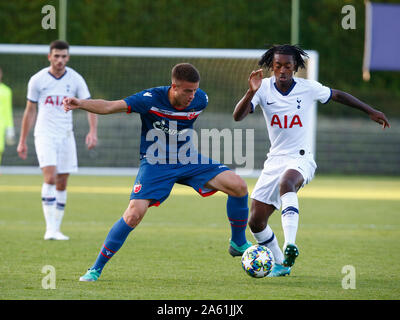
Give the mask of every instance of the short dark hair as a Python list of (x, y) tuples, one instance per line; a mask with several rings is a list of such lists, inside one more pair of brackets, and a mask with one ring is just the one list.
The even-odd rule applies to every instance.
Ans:
[(294, 60), (296, 65), (295, 70), (297, 73), (298, 68), (305, 68), (305, 62), (303, 56), (308, 58), (309, 57), (307, 53), (297, 45), (291, 45), (286, 44), (282, 45), (275, 45), (270, 48), (265, 52), (261, 58), (258, 63), (262, 67), (264, 67), (268, 69), (272, 69), (273, 65), (273, 59), (275, 53), (280, 54), (291, 55)]
[(171, 72), (171, 76), (173, 80), (187, 81), (190, 82), (195, 83), (200, 81), (200, 74), (198, 70), (192, 65), (189, 63), (181, 63), (174, 66)]
[(65, 49), (69, 50), (69, 46), (68, 42), (60, 40), (56, 40), (50, 43), (50, 54), (53, 49), (63, 50)]

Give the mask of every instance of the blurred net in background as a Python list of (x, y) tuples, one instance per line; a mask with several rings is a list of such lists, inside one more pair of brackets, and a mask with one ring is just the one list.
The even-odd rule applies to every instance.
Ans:
[[(92, 98), (101, 98), (111, 100), (121, 99), (147, 88), (170, 84), (170, 73), (173, 66), (181, 62), (189, 62), (197, 67), (201, 75), (200, 87), (209, 95), (209, 105), (196, 122), (194, 127), (199, 133), (200, 128), (222, 130), (226, 128), (235, 129), (254, 129), (254, 169), (261, 169), (269, 148), (268, 137), (264, 118), (260, 109), (239, 123), (232, 120), (232, 112), (235, 105), (248, 88), (247, 80), (251, 71), (259, 68), (257, 63), (264, 50), (196, 49), (82, 47), (72, 46), (70, 50), (71, 56), (68, 66), (72, 67), (84, 77), (88, 85)], [(316, 155), (319, 172), (400, 174), (400, 135), (395, 133), (395, 126), (389, 131), (382, 132), (378, 126), (368, 120), (330, 119), (319, 117), (316, 127), (317, 132)], [(139, 167), (140, 119), (138, 114), (119, 114), (100, 116), (98, 129), (99, 143), (95, 150), (88, 151), (84, 143), (88, 127), (86, 111), (74, 111), (74, 130), (77, 142), (79, 167)], [(29, 78), (39, 70), (49, 65), (47, 58), (48, 46), (36, 45), (0, 45), (0, 63), (7, 76), (7, 84), (13, 89), (14, 121), (17, 135), (19, 134), (22, 116), (26, 102), (26, 91)], [(7, 147), (4, 153), (2, 166), (38, 166), (31, 131), (28, 141), (29, 153), (27, 161), (19, 159), (14, 147)], [(307, 62), (307, 71), (301, 71), (296, 76), (317, 79), (318, 73), (318, 53), (309, 50), (310, 58)], [(234, 162), (227, 164), (233, 168), (241, 166)], [(245, 140), (243, 136), (243, 155), (246, 150)], [(227, 160), (222, 157), (220, 161)]]

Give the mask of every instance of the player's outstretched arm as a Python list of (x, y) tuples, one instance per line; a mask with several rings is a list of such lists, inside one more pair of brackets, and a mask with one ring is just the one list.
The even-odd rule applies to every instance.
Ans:
[(76, 109), (80, 109), (88, 111), (92, 113), (99, 114), (109, 114), (128, 111), (128, 106), (124, 100), (120, 100), (110, 101), (99, 99), (79, 99), (74, 97), (70, 97), (63, 100), (64, 110), (67, 112)]
[(236, 105), (233, 113), (233, 117), (235, 121), (240, 121), (244, 119), (248, 115), (251, 110), (251, 101), (257, 91), (260, 88), (262, 81), (263, 74), (261, 69), (258, 70), (254, 71), (250, 74), (248, 81), (249, 83), (249, 88), (246, 93), (242, 98)]
[(361, 101), (350, 94), (336, 89), (332, 89), (332, 100), (339, 103), (361, 110), (369, 115), (370, 119), (382, 125), (383, 129), (391, 127), (384, 113), (380, 111), (373, 108), (367, 104)]

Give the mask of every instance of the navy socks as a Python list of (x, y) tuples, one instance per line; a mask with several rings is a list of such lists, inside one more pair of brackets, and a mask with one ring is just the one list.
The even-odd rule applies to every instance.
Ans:
[(247, 242), (245, 233), (247, 225), (248, 219), (248, 194), (242, 197), (238, 197), (228, 196), (227, 205), (227, 214), (231, 225), (231, 229), (232, 235), (231, 239), (236, 245), (241, 246)]
[(111, 229), (108, 234), (102, 247), (95, 263), (92, 268), (98, 270), (96, 269), (100, 269), (100, 273), (105, 265), (121, 247), (125, 241), (129, 234), (134, 228), (128, 226), (122, 217), (121, 219), (116, 222)]

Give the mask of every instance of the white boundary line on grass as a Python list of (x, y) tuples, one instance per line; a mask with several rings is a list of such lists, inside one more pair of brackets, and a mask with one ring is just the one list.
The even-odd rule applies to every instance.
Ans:
[[(120, 167), (122, 168), (102, 167), (80, 167), (76, 173), (71, 173), (74, 175), (87, 175), (110, 176), (136, 176), (138, 172), (138, 168)], [(39, 167), (31, 166), (0, 166), (0, 174), (19, 175), (38, 175), (43, 174)], [(249, 178), (258, 178), (262, 170), (236, 169), (235, 172), (242, 177)]]

